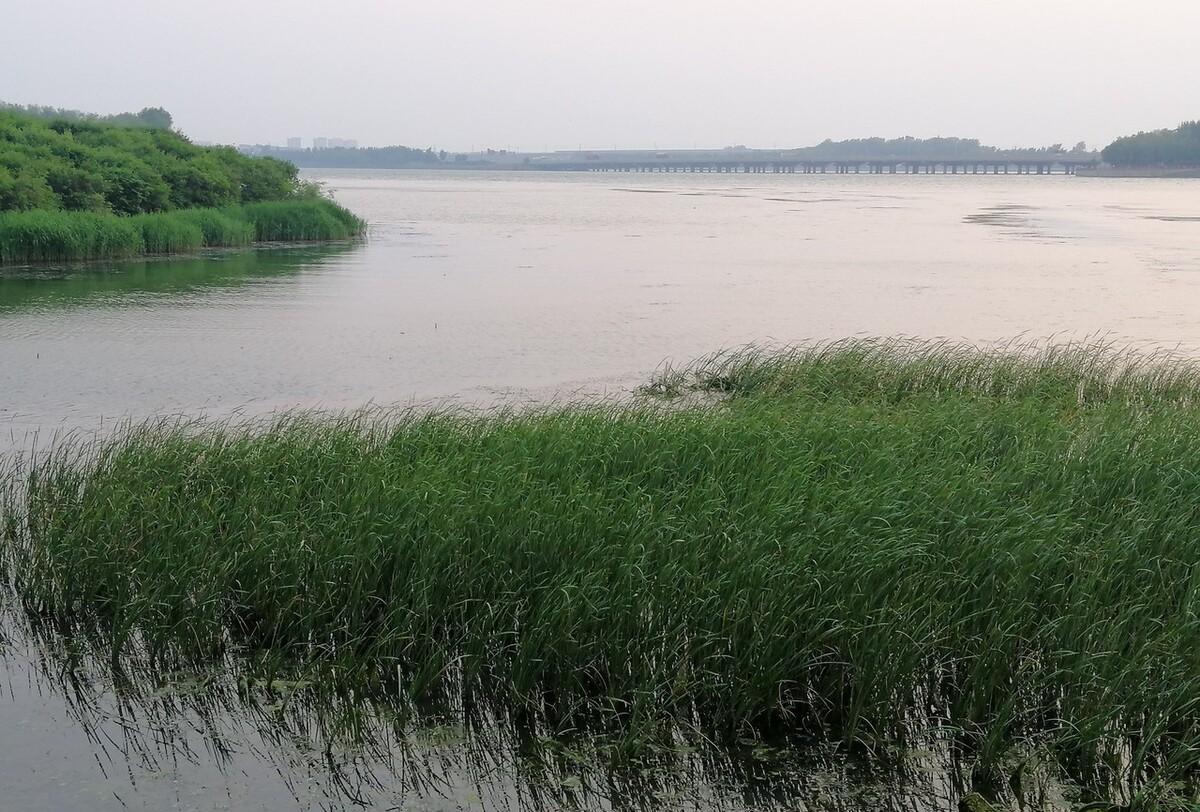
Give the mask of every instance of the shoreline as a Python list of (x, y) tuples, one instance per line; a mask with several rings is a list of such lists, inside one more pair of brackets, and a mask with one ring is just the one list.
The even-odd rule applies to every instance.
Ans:
[(127, 216), (106, 213), (42, 210), (0, 213), (0, 268), (80, 262), (188, 256), (206, 249), (238, 249), (293, 244), (322, 244), (361, 237), (367, 224), (331, 199), (303, 197), (223, 208), (193, 208)]
[(1080, 169), (1075, 172), (1077, 177), (1098, 178), (1164, 178), (1187, 179), (1200, 178), (1200, 167), (1097, 167), (1088, 169)]

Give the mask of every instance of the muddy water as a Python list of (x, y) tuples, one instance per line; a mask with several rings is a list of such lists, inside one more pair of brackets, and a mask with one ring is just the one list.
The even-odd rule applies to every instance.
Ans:
[[(707, 176), (339, 173), (320, 176), (339, 199), (371, 221), (371, 237), (363, 244), (218, 254), (179, 260), (0, 271), (0, 444), (7, 452), (57, 432), (103, 430), (125, 419), (167, 414), (256, 414), (296, 407), (352, 408), (371, 404), (520, 401), (626, 393), (666, 359), (682, 360), (732, 345), (874, 335), (941, 337), (987, 342), (1024, 338), (1105, 336), (1115, 342), (1200, 349), (1200, 181), (1001, 177)], [(670, 761), (616, 774), (574, 745), (531, 743), (450, 717), (395, 727), (385, 710), (353, 710), (355, 736), (343, 735), (347, 711), (324, 707), (295, 686), (240, 686), (202, 675), (160, 675), (144, 684), (124, 687), (98, 666), (29, 640), (8, 622), (0, 625), (0, 809), (472, 809), (476, 808), (953, 809), (962, 790), (962, 772), (941, 740), (900, 757), (902, 778), (875, 776), (851, 756), (819, 747), (778, 753), (752, 744), (730, 761), (701, 755), (690, 744)]]

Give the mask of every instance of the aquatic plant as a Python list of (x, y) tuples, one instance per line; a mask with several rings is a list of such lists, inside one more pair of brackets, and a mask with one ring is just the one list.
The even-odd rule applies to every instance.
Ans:
[(197, 250), (206, 244), (204, 231), (199, 225), (174, 213), (141, 214), (132, 219), (141, 230), (143, 243), (142, 250), (148, 254), (171, 254)]
[(253, 223), (240, 216), (235, 210), (231, 212), (212, 209), (189, 209), (173, 213), (176, 218), (196, 226), (201, 230), (204, 246), (234, 247), (248, 245), (255, 240), (255, 229)]
[(26, 212), (0, 212), (0, 263), (60, 261), (90, 258), (117, 258), (133, 256), (142, 252), (144, 244), (141, 228), (132, 219), (89, 213), (67, 213), (51, 211), (30, 211)]
[(811, 731), (871, 744), (902, 741), (914, 723), (951, 726), (991, 764), (1018, 742), (1039, 742), (1077, 779), (1096, 787), (1124, 787), (1142, 801), (1194, 792), (1200, 745), (1200, 407), (1200, 366), (1090, 346), (988, 352), (941, 343), (849, 342), (787, 351), (725, 354), (659, 377), (650, 388), (662, 394), (697, 388), (733, 395), (698, 407), (643, 403), (516, 412), (282, 417), (267, 425), (146, 423), (94, 444), (63, 444), (11, 477), (2, 517), (4, 558), (28, 615), (61, 628), (100, 630), (115, 662), (134, 640), (165, 668), (238, 653), (309, 667), (359, 691), (386, 684), (420, 698), (450, 680), (534, 713), (611, 713), (630, 724), (663, 717), (686, 719), (719, 737), (745, 731)]
[(347, 239), (361, 234), (366, 226), (352, 214), (331, 200), (306, 195), (288, 200), (219, 209), (190, 209), (129, 217), (83, 212), (46, 211), (0, 212), (0, 264), (123, 258), (145, 254), (171, 254), (193, 252), (204, 247), (238, 247), (254, 241), (315, 241)]
[(319, 241), (347, 239), (362, 233), (366, 225), (345, 208), (329, 200), (317, 197), (308, 197), (302, 201), (307, 205), (298, 205), (296, 201), (272, 201), (244, 205), (239, 210), (239, 215), (254, 226), (256, 239), (260, 241)]

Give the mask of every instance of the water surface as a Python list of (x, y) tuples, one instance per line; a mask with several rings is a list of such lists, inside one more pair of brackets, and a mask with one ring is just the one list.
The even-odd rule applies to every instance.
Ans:
[[(1104, 336), (1118, 343), (1200, 349), (1200, 181), (982, 176), (779, 176), (339, 172), (314, 176), (372, 225), (366, 242), (211, 254), (183, 259), (0, 270), (0, 448), (26, 448), (33, 433), (99, 430), (150, 415), (252, 415), (293, 408), (438, 403), (484, 404), (626, 394), (661, 364), (747, 343), (784, 343), (867, 335), (944, 337), (978, 342)], [(64, 809), (473, 809), (478, 808), (953, 809), (962, 790), (961, 770), (942, 743), (902, 758), (905, 782), (871, 776), (847, 753), (817, 750), (783, 756), (754, 749), (724, 766), (690, 753), (643, 771), (641, 789), (560, 743), (541, 747), (448, 717), (399, 728), (388, 725), (387, 710), (332, 710), (314, 701), (280, 702), (279, 692), (188, 674), (124, 688), (98, 665), (78, 660), (64, 643), (33, 642), (12, 623), (0, 623), (0, 770), (5, 804), (36, 812)], [(335, 735), (347, 718), (360, 720), (354, 736)]]
[(372, 224), (365, 244), (287, 249), (76, 268), (0, 270), (0, 428), (13, 439), (33, 429), (92, 428), (130, 415), (259, 413), (298, 406), (335, 408), (448, 400), (473, 403), (626, 392), (662, 364), (741, 344), (897, 334), (978, 341), (1103, 335), (1119, 342), (1200, 348), (1200, 181), (982, 176), (635, 175), (345, 171), (314, 176)]

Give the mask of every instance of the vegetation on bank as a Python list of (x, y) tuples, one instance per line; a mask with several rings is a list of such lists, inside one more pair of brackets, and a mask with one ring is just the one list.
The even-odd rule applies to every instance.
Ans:
[(366, 692), (386, 685), (419, 699), (451, 681), (528, 713), (571, 715), (600, 710), (632, 724), (670, 716), (724, 737), (744, 731), (810, 731), (874, 743), (900, 741), (914, 723), (960, 728), (960, 739), (993, 761), (1017, 743), (1034, 742), (1052, 752), (1072, 777), (1097, 788), (1135, 787), (1145, 799), (1193, 793), (1200, 763), (1200, 549), (1200, 367), (1085, 348), (993, 353), (940, 344), (852, 342), (785, 353), (723, 355), (659, 376), (647, 389), (660, 397), (700, 391), (724, 396), (706, 405), (640, 404), (484, 415), (406, 414), (386, 419), (291, 416), (266, 426), (144, 425), (93, 445), (66, 444), (11, 477), (0, 523), (4, 563), (25, 611), (59, 629), (99, 630), (114, 659), (142, 644), (162, 670), (267, 652)]
[(835, 142), (829, 139), (817, 145), (786, 151), (798, 159), (823, 160), (860, 160), (883, 159), (910, 160), (1002, 160), (1006, 159), (1049, 160), (1068, 157), (1087, 159), (1095, 157), (1084, 142), (1079, 142), (1069, 151), (1060, 143), (1048, 147), (1004, 149), (983, 144), (977, 139), (949, 137), (918, 138), (908, 136), (890, 139), (880, 137), (848, 139)]
[[(185, 252), (212, 246), (242, 246), (254, 241), (298, 241), (344, 239), (361, 233), (364, 223), (299, 180), (296, 166), (275, 159), (248, 157), (231, 148), (202, 148), (169, 129), (169, 113), (163, 121), (155, 109), (128, 116), (101, 118), (69, 111), (0, 109), (0, 263), (76, 260)], [(51, 119), (30, 112), (57, 116)]]
[(255, 242), (288, 242), (342, 240), (361, 234), (364, 224), (348, 210), (318, 195), (215, 209), (193, 209), (129, 216), (83, 212), (44, 211), (0, 212), (0, 264), (128, 258), (142, 255), (186, 253), (209, 247), (240, 247)]
[(298, 192), (297, 168), (270, 158), (250, 158), (229, 147), (198, 147), (178, 133), (163, 129), (122, 126), (107, 123), (66, 119), (46, 120), (0, 110), (0, 211), (42, 209), (131, 215), (188, 208), (211, 208), (292, 197)]
[(435, 152), (432, 148), (420, 149), (403, 146), (371, 147), (341, 147), (314, 149), (295, 149), (279, 147), (263, 146), (255, 148), (257, 153), (291, 163), (299, 167), (342, 168), (395, 168), (436, 166), (448, 160), (448, 154), (444, 151)]
[(168, 111), (160, 107), (146, 107), (137, 113), (127, 112), (109, 115), (96, 114), (77, 110), (40, 105), (21, 105), (0, 101), (0, 111), (31, 117), (49, 120), (61, 120), (86, 122), (119, 126), (170, 130), (174, 120)]
[(1175, 129), (1163, 129), (1119, 138), (1103, 150), (1102, 154), (1105, 161), (1116, 166), (1165, 166), (1200, 167), (1200, 121), (1184, 122)]

